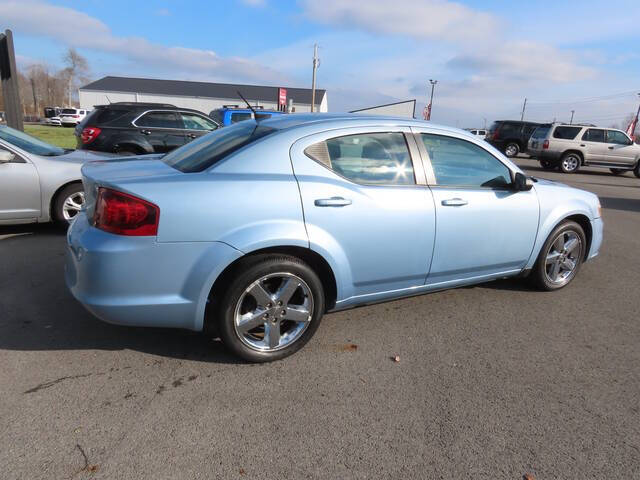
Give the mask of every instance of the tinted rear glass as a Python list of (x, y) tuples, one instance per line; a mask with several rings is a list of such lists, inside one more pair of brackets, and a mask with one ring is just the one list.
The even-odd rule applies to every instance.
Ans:
[(575, 138), (580, 131), (582, 127), (559, 126), (554, 129), (553, 136), (554, 138), (571, 140)]
[(276, 132), (277, 129), (258, 124), (254, 121), (244, 121), (231, 126), (216, 130), (193, 141), (169, 153), (163, 157), (163, 161), (172, 167), (185, 173), (198, 172), (203, 171), (239, 149)]
[(546, 137), (550, 129), (550, 127), (546, 126), (544, 127), (538, 127), (533, 133), (531, 137), (531, 138), (538, 139), (542, 139)]
[(61, 112), (61, 114), (76, 114), (77, 112), (77, 110), (75, 109), (63, 109)]
[(501, 138), (505, 138), (511, 136), (519, 136), (522, 128), (522, 124), (509, 122), (504, 122), (499, 130)]
[(102, 125), (107, 124), (128, 113), (128, 110), (122, 109), (108, 108), (96, 109), (89, 117), (91, 123), (101, 124)]

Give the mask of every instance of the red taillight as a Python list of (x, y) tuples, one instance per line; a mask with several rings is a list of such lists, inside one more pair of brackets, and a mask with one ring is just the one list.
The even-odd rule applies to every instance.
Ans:
[(85, 127), (82, 131), (81, 138), (82, 144), (88, 144), (94, 141), (101, 133), (101, 129), (97, 127)]
[(93, 220), (94, 226), (109, 233), (131, 236), (157, 236), (159, 217), (159, 209), (156, 205), (131, 195), (106, 188), (99, 188)]
[(549, 140), (547, 139), (545, 140), (544, 141), (542, 147), (544, 149), (548, 149), (549, 147)]

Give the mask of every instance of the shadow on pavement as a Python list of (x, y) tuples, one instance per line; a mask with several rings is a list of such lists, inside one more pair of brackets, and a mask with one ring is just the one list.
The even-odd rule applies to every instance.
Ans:
[(611, 197), (604, 197), (600, 196), (599, 198), (602, 207), (606, 209), (612, 209), (626, 211), (636, 212), (640, 212), (640, 199), (623, 198)]
[(63, 350), (120, 350), (129, 349), (160, 356), (206, 362), (243, 363), (227, 352), (221, 343), (204, 334), (182, 330), (122, 327), (105, 323), (95, 318), (80, 305), (67, 290), (64, 280), (65, 229), (50, 225), (27, 225), (12, 227), (0, 227), (0, 349), (30, 351)]

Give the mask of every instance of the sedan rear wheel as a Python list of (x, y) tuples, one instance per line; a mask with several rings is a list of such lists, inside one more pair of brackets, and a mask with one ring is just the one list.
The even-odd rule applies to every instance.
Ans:
[(315, 272), (307, 265), (296, 257), (280, 256), (263, 256), (248, 260), (236, 270), (239, 274), (230, 286), (221, 302), (219, 317), (220, 334), (226, 346), (236, 354), (248, 361), (263, 362), (281, 359), (297, 351), (311, 338), (318, 326), (324, 311), (324, 296), (322, 284)]
[(557, 164), (549, 160), (540, 160), (540, 164), (543, 169), (548, 170), (554, 170), (557, 166)]
[(532, 272), (531, 278), (539, 288), (550, 291), (559, 289), (570, 283), (576, 275), (583, 260), (586, 250), (586, 239), (583, 228), (575, 222), (567, 221), (558, 226), (549, 236), (540, 253)]

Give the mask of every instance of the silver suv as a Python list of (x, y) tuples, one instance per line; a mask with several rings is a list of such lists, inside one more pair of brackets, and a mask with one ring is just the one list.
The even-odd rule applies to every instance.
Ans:
[(640, 145), (636, 144), (621, 130), (602, 128), (590, 126), (559, 124), (545, 124), (537, 128), (533, 133), (528, 142), (528, 153), (539, 160), (542, 167), (546, 169), (553, 169), (558, 168), (565, 173), (574, 173), (582, 166), (609, 168), (612, 173), (617, 175), (632, 170), (636, 177), (640, 178)]

